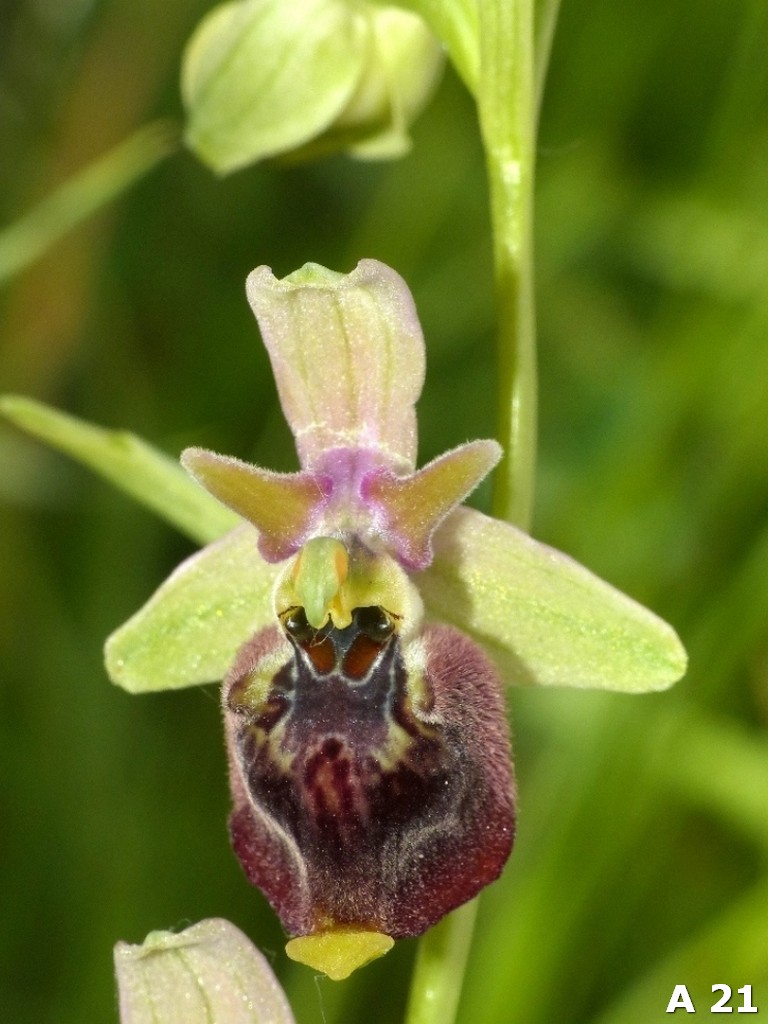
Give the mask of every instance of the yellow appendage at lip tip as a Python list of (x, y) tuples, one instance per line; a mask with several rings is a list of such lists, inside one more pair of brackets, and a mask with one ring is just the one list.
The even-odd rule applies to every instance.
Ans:
[(394, 939), (382, 933), (348, 928), (340, 928), (291, 939), (286, 946), (286, 954), (292, 959), (324, 973), (333, 981), (344, 980), (357, 969), (388, 952), (394, 944)]

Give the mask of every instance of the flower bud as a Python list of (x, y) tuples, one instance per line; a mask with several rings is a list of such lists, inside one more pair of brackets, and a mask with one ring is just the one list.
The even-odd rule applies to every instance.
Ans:
[(140, 946), (119, 941), (113, 953), (119, 992), (120, 1019), (122, 1024), (215, 1024), (296, 1024), (285, 996), (267, 962), (244, 934), (227, 920), (209, 918), (178, 933), (153, 931)]
[(182, 93), (188, 112), (187, 143), (204, 161), (223, 174), (264, 158), (291, 153), (304, 157), (344, 148), (364, 158), (396, 157), (409, 147), (408, 126), (427, 100), (442, 68), (441, 46), (419, 17), (401, 9), (337, 0), (236, 0), (214, 8), (198, 27), (186, 49), (182, 73)]

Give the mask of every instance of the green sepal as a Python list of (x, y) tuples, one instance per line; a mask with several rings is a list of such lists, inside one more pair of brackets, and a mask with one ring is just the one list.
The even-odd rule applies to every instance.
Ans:
[[(602, 689), (636, 693), (665, 689), (685, 673), (686, 654), (674, 630), (661, 619), (566, 556), (538, 542), (513, 527), (464, 507), (452, 513), (434, 536), (435, 559), (429, 569), (414, 575), (428, 618), (454, 625), (479, 642), (497, 662), (508, 685), (536, 685)], [(134, 692), (177, 688), (222, 678), (241, 643), (273, 619), (271, 591), (280, 567), (267, 565), (258, 555), (255, 530), (244, 526), (186, 561), (160, 588), (146, 606), (107, 642), (107, 668), (113, 681)]]
[(686, 652), (672, 627), (568, 557), (536, 541), (514, 527), (465, 507), (453, 512), (433, 537), (435, 555), (431, 567), (415, 577), (428, 617), (457, 626), (482, 644), (500, 667), (506, 684), (591, 688), (636, 693), (666, 689), (686, 672)]
[(243, 642), (274, 619), (271, 596), (279, 568), (263, 561), (257, 549), (258, 533), (249, 525), (243, 525), (183, 562), (137, 613), (109, 637), (105, 646), (105, 664), (112, 682), (133, 693), (178, 689), (222, 679)]
[(380, 463), (402, 474), (415, 469), (417, 425), (414, 405), (422, 389), (425, 370), (424, 340), (413, 299), (405, 282), (394, 270), (375, 260), (362, 259), (350, 274), (338, 274), (311, 262), (282, 279), (277, 279), (268, 266), (257, 267), (246, 279), (246, 293), (269, 355), (283, 411), (294, 436), (302, 468), (312, 470), (325, 465), (325, 454), (340, 447), (374, 450)]
[(130, 432), (104, 429), (25, 397), (9, 395), (0, 398), (0, 413), (17, 427), (84, 464), (159, 515), (198, 543), (206, 543), (221, 536), (240, 522), (240, 518), (224, 507), (192, 480), (177, 462)]

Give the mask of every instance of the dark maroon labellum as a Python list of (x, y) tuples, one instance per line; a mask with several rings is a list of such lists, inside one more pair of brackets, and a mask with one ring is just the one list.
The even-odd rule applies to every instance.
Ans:
[(446, 626), (428, 626), (404, 656), (391, 616), (378, 607), (356, 609), (348, 628), (313, 630), (299, 607), (282, 615), (283, 630), (269, 626), (243, 646), (225, 682), (223, 696), (234, 800), (230, 826), (234, 848), (251, 882), (262, 889), (291, 935), (308, 934), (337, 926), (368, 928), (396, 937), (417, 936), (500, 875), (514, 838), (514, 791), (506, 717), (497, 673), (484, 654), (463, 633)]

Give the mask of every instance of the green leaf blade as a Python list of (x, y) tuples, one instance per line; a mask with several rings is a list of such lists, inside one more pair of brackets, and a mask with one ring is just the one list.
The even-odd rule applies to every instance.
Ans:
[(40, 257), (64, 235), (118, 197), (177, 148), (177, 129), (166, 122), (155, 122), (143, 128), (77, 173), (20, 218), (0, 231), (0, 285), (11, 279)]
[(130, 432), (103, 429), (23, 396), (8, 395), (0, 398), (0, 414), (27, 433), (79, 461), (159, 515), (197, 543), (206, 543), (219, 537), (241, 522), (240, 518), (220, 504), (186, 474), (178, 463)]

